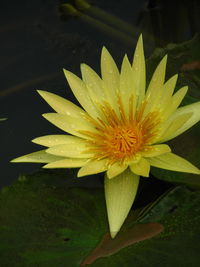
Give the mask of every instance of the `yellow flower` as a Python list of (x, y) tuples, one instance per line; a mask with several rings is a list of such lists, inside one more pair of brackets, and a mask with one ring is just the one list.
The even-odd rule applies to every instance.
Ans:
[(140, 36), (136, 47), (132, 66), (125, 54), (120, 72), (106, 48), (102, 48), (101, 63), (101, 78), (86, 64), (81, 64), (82, 80), (69, 71), (64, 71), (67, 80), (75, 96), (81, 105), (82, 109), (71, 102), (51, 93), (44, 91), (37, 91), (56, 112), (42, 115), (49, 121), (61, 129), (68, 133), (68, 135), (52, 135), (44, 136), (34, 139), (33, 142), (47, 147), (46, 149), (23, 156), (13, 160), (12, 162), (40, 162), (47, 163), (43, 168), (71, 168), (80, 167), (78, 177), (99, 173), (105, 171), (105, 195), (111, 236), (115, 237), (127, 216), (136, 195), (140, 176), (149, 177), (150, 166), (176, 171), (200, 174), (200, 170), (186, 160), (172, 153), (170, 147), (163, 143), (181, 134), (200, 120), (200, 102), (178, 108), (187, 91), (187, 85), (173, 94), (177, 78), (177, 74), (165, 82), (165, 74), (167, 55), (162, 59), (155, 71), (146, 91), (145, 62), (143, 47), (142, 36)]

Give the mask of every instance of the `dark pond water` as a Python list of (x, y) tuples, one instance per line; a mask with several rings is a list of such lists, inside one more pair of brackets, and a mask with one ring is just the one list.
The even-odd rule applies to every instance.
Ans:
[[(63, 67), (79, 75), (80, 71), (79, 67), (81, 62), (85, 62), (98, 71), (101, 49), (104, 44), (111, 53), (119, 66), (122, 58), (125, 53), (131, 58), (138, 35), (142, 31), (144, 38), (146, 57), (150, 54), (156, 46), (163, 46), (170, 42), (181, 42), (190, 39), (199, 30), (198, 17), (199, 6), (198, 1), (165, 1), (125, 0), (121, 1), (89, 0), (86, 9), (75, 1), (55, 1), (51, 0), (15, 1), (2, 1), (0, 8), (0, 58), (1, 62), (0, 69), (0, 117), (7, 117), (6, 121), (0, 123), (1, 149), (0, 163), (1, 169), (0, 182), (1, 186), (12, 183), (21, 174), (33, 171), (41, 167), (34, 164), (14, 164), (8, 163), (11, 159), (24, 154), (39, 150), (38, 146), (29, 141), (35, 137), (48, 134), (59, 133), (58, 129), (43, 119), (40, 114), (51, 111), (50, 107), (37, 94), (36, 89), (42, 89), (56, 93), (76, 102), (66, 82), (62, 71)], [(71, 13), (79, 9), (75, 16), (69, 14), (64, 16), (59, 7), (64, 2), (72, 5)]]

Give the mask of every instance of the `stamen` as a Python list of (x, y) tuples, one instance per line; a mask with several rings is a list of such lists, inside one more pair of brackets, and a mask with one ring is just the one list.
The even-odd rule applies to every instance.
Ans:
[(160, 122), (159, 117), (159, 112), (152, 112), (148, 114), (144, 119), (143, 116), (146, 105), (146, 101), (142, 103), (134, 118), (135, 111), (133, 110), (134, 100), (132, 95), (129, 99), (129, 114), (126, 115), (122, 101), (119, 95), (118, 99), (118, 103), (120, 118), (116, 113), (109, 103), (105, 102), (100, 106), (103, 117), (95, 120), (91, 117), (91, 122), (99, 133), (87, 131), (79, 131), (83, 134), (88, 137), (88, 147), (87, 152), (91, 152), (94, 153), (94, 158), (98, 160), (101, 159), (107, 158), (110, 165), (116, 162), (122, 164), (132, 158), (149, 145), (158, 133), (158, 126)]

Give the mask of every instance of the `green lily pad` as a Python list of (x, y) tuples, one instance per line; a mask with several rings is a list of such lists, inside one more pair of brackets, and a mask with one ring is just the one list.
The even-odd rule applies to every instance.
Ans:
[(177, 187), (166, 194), (142, 215), (138, 216), (136, 211), (131, 211), (119, 235), (112, 241), (108, 236), (108, 228), (103, 188), (73, 188), (71, 181), (77, 182), (72, 172), (48, 172), (43, 172), (21, 177), (14, 185), (4, 188), (0, 194), (0, 250), (1, 266), (31, 267), (36, 266), (44, 267), (67, 266), (72, 267), (83, 266), (89, 263), (93, 266), (109, 266), (113, 267), (124, 266), (136, 267), (165, 266), (187, 266), (195, 267), (199, 266), (200, 225), (200, 192), (193, 192), (183, 187)]

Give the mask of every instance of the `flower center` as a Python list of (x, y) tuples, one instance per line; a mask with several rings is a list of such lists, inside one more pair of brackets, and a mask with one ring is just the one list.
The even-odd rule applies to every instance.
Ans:
[(102, 148), (104, 151), (104, 153), (117, 160), (122, 160), (126, 157), (129, 157), (136, 153), (140, 148), (143, 142), (141, 133), (135, 125), (135, 127), (130, 125), (121, 125), (119, 126), (110, 128), (110, 127), (104, 131), (104, 138), (105, 138), (103, 142)]
[(86, 152), (94, 152), (94, 159), (98, 159), (98, 160), (106, 158), (109, 160), (109, 164), (112, 164), (116, 162), (122, 163), (127, 160), (131, 160), (138, 152), (143, 150), (147, 146), (152, 143), (153, 138), (157, 135), (157, 127), (159, 123), (159, 112), (151, 112), (143, 119), (143, 113), (145, 106), (145, 102), (137, 111), (133, 117), (133, 112), (132, 102), (130, 101), (129, 113), (128, 116), (125, 114), (122, 103), (119, 98), (119, 112), (118, 116), (113, 109), (108, 103), (104, 103), (104, 105), (101, 110), (103, 116), (97, 120), (90, 118), (91, 123), (95, 126), (97, 132), (81, 131), (84, 134), (89, 138), (88, 140), (89, 148)]

